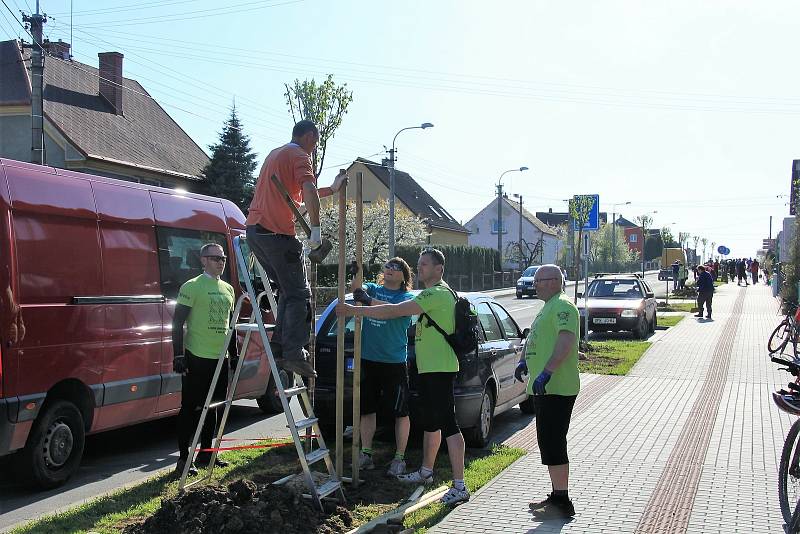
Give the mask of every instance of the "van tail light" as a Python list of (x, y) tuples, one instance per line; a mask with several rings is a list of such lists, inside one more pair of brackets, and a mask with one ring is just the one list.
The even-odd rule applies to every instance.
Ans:
[(3, 387), (3, 375), (2, 354), (2, 344), (0, 344), (0, 398), (4, 398)]

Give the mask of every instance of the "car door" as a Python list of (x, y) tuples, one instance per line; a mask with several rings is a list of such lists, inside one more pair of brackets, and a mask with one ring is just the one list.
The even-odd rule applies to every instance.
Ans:
[(521, 356), (524, 340), (517, 324), (504, 308), (498, 302), (491, 302), (490, 307), (495, 314), (505, 338), (506, 344), (502, 358), (499, 363), (497, 372), (498, 378), (501, 382), (498, 398), (498, 404), (516, 398), (524, 392), (525, 384), (515, 380), (514, 373), (518, 362)]
[(644, 300), (645, 298), (645, 306), (646, 316), (649, 321), (654, 319), (657, 312), (657, 300), (649, 295), (655, 295), (653, 290), (646, 281), (642, 281)]
[[(501, 327), (494, 313), (491, 309), (488, 302), (484, 301), (476, 304), (476, 310), (480, 322), (484, 332), (485, 341), (482, 346), (479, 357), (487, 359), (491, 365), (491, 369), (498, 383), (498, 395), (495, 403), (496, 405), (502, 402), (503, 389), (507, 387), (508, 376), (503, 376), (503, 362), (509, 351), (508, 343), (505, 338)], [(513, 370), (511, 378), (513, 381)]]

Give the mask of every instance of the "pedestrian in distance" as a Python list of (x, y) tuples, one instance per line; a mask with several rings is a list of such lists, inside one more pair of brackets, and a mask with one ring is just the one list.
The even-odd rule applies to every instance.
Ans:
[(706, 309), (706, 318), (711, 319), (712, 315), (712, 304), (714, 289), (714, 282), (711, 275), (704, 266), (699, 266), (698, 269), (700, 272), (697, 283), (697, 298), (698, 312), (696, 317), (702, 318), (704, 305)]
[(279, 293), (276, 324), (270, 344), (278, 366), (306, 377), (316, 376), (305, 346), (309, 343), (312, 312), (309, 287), (302, 255), (303, 246), (296, 236), (292, 210), (281, 193), (271, 179), (274, 174), (287, 190), (292, 201), (299, 207), (302, 200), (309, 215), (311, 230), (309, 245), (314, 250), (322, 245), (319, 214), (320, 198), (336, 193), (347, 182), (345, 171), (341, 170), (330, 187), (318, 189), (311, 156), (319, 141), (318, 127), (310, 120), (300, 120), (293, 128), (291, 142), (271, 151), (262, 165), (247, 219), (247, 243), (271, 280), (277, 282)]
[[(191, 462), (189, 447), (213, 379), (219, 358), (224, 356), (226, 339), (231, 323), (234, 300), (234, 291), (232, 286), (220, 278), (225, 269), (227, 259), (222, 247), (215, 243), (208, 243), (200, 249), (200, 259), (204, 273), (185, 282), (179, 290), (172, 326), (173, 362), (173, 372), (181, 374), (182, 388), (181, 406), (178, 417), (178, 435), (179, 459), (175, 472), (181, 474), (187, 462)], [(223, 365), (214, 392), (214, 400), (223, 400), (226, 396), (228, 381), (228, 367), (235, 369), (237, 361), (236, 337), (234, 332), (227, 347), (229, 358), (227, 366)], [(210, 449), (217, 421), (216, 409), (209, 409), (201, 431), (201, 449)], [(208, 450), (199, 452), (188, 473), (197, 474), (194, 464), (204, 467), (209, 464), (212, 454)], [(223, 467), (228, 463), (217, 457), (215, 465)], [(184, 337), (184, 325), (187, 331)]]
[(419, 402), (424, 408), (422, 415), (423, 439), (423, 462), (418, 470), (397, 477), (404, 483), (430, 485), (433, 481), (433, 468), (443, 435), (446, 441), (453, 479), (453, 485), (440, 500), (445, 505), (455, 505), (469, 500), (470, 494), (464, 482), (464, 464), (465, 442), (455, 417), (454, 381), (459, 369), (459, 362), (454, 350), (439, 329), (449, 334), (455, 333), (455, 316), (456, 294), (443, 280), (445, 258), (441, 251), (431, 248), (421, 252), (417, 266), (417, 277), (426, 289), (411, 300), (396, 304), (385, 304), (374, 306), (353, 306), (342, 302), (337, 305), (336, 312), (339, 317), (355, 315), (381, 320), (414, 315), (421, 315), (416, 327), (415, 341)]
[(684, 289), (686, 280), (688, 276), (687, 270), (685, 264), (681, 263), (679, 265), (679, 272), (678, 279), (679, 277), (678, 289)]
[(580, 389), (578, 366), (579, 313), (577, 307), (561, 292), (561, 274), (555, 265), (544, 265), (537, 270), (534, 279), (537, 297), (546, 302), (533, 321), (523, 357), (518, 363), (515, 373), (516, 380), (524, 381), (524, 375), (528, 375), (528, 393), (532, 395), (537, 424), (537, 440), (543, 465), (547, 465), (552, 485), (552, 492), (542, 501), (529, 503), (530, 509), (540, 519), (568, 518), (574, 516), (575, 510), (568, 493), (569, 471), (569, 461), (567, 451), (567, 434), (575, 401)]
[(755, 287), (756, 284), (757, 286), (760, 269), (760, 265), (757, 259), (754, 259), (751, 263), (750, 267), (750, 271), (752, 276), (752, 283)]
[[(407, 361), (407, 331), (411, 323), (409, 316), (381, 320), (364, 317), (361, 342), (362, 350), (360, 421), (361, 450), (359, 457), (359, 469), (373, 470), (372, 445), (377, 423), (377, 413), (381, 407), (388, 408), (395, 418), (395, 431), (396, 453), (387, 470), (387, 476), (398, 476), (406, 472), (405, 454), (410, 428), (408, 400), (409, 396)], [(413, 286), (411, 268), (401, 257), (393, 257), (385, 263), (380, 283), (353, 284), (353, 300), (366, 306), (401, 303), (414, 298), (410, 290)]]

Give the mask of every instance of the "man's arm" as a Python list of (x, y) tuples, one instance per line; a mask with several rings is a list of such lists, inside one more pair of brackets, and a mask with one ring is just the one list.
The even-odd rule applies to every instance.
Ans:
[(184, 350), (183, 342), (184, 334), (184, 325), (191, 311), (191, 307), (181, 304), (176, 304), (172, 326), (172, 333), (173, 355), (184, 355)]
[(354, 306), (344, 303), (337, 304), (336, 310), (337, 316), (347, 316), (351, 315), (368, 317), (376, 319), (390, 319), (422, 314), (424, 311), (415, 300), (410, 300), (395, 304), (385, 304), (369, 306)]
[(318, 188), (318, 196), (322, 198), (326, 197), (338, 192), (342, 185), (347, 179), (346, 170), (344, 169), (340, 169), (339, 173), (334, 180), (333, 184), (331, 186), (320, 188)]
[(562, 330), (559, 333), (551, 356), (544, 368), (544, 370), (552, 374), (561, 366), (568, 356), (571, 350), (575, 345), (577, 341), (575, 333), (567, 330)]
[(309, 215), (309, 224), (313, 227), (320, 227), (320, 218), (319, 214), (320, 210), (320, 196), (316, 187), (312, 181), (305, 181), (302, 185), (303, 200), (307, 211)]

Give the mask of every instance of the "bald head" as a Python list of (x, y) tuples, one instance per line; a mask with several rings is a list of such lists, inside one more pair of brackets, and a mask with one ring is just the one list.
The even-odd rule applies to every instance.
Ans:
[(534, 276), (534, 282), (538, 299), (546, 301), (555, 296), (561, 293), (563, 281), (563, 276), (561, 270), (557, 265), (551, 264), (547, 264), (540, 267), (536, 272)]

